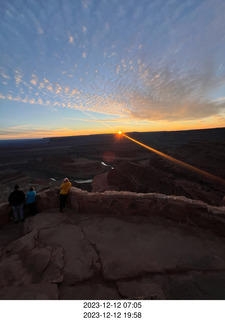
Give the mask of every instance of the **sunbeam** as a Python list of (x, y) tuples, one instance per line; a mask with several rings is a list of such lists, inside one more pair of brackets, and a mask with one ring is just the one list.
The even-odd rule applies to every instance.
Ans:
[(166, 159), (176, 164), (194, 172), (200, 175), (205, 177), (206, 179), (219, 184), (225, 185), (225, 180), (219, 177), (213, 175), (207, 172), (197, 168), (182, 161), (174, 158), (159, 151), (140, 142), (119, 131), (118, 134), (123, 134), (121, 135), (132, 141), (153, 152)]

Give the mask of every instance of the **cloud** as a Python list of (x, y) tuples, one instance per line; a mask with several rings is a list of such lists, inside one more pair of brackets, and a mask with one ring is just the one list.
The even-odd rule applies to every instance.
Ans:
[(43, 34), (44, 32), (42, 28), (38, 27), (37, 32), (39, 35)]
[(74, 44), (75, 44), (74, 38), (71, 36), (69, 38), (69, 43)]
[(72, 97), (77, 94), (79, 94), (79, 91), (77, 89), (73, 89), (71, 93), (71, 97)]
[[(108, 119), (100, 119), (94, 118), (90, 119), (84, 118), (86, 119), (78, 118), (63, 118), (63, 119), (71, 121), (76, 121), (93, 122), (97, 122), (114, 123), (123, 122), (127, 123), (129, 121), (133, 121), (133, 118), (129, 117), (127, 117), (125, 118)], [(90, 116), (87, 112), (86, 114)]]
[[(218, 85), (210, 72), (199, 74), (191, 70), (185, 74), (181, 74), (174, 68), (171, 70), (163, 65), (154, 68), (138, 61), (138, 66), (131, 60), (127, 61), (122, 58), (122, 63), (126, 65), (134, 65), (135, 70), (136, 82), (134, 83), (128, 79), (129, 73), (121, 74), (117, 66), (115, 77), (110, 80), (114, 87), (114, 94), (107, 94), (107, 84), (101, 88), (102, 92), (98, 94), (77, 88), (63, 87), (58, 83), (51, 84), (48, 78), (44, 78), (39, 84), (37, 91), (25, 96), (24, 90), (20, 91), (24, 96), (10, 94), (6, 95), (0, 95), (0, 98), (34, 104), (39, 104), (48, 106), (55, 106), (65, 108), (83, 110), (113, 115), (128, 115), (134, 119), (156, 121), (163, 120), (174, 121), (198, 119), (209, 117), (215, 115), (219, 115), (225, 108), (224, 98), (223, 97), (214, 101), (207, 98), (207, 95), (210, 90)], [(22, 73), (17, 73), (17, 86), (23, 84), (27, 86), (26, 82), (22, 78)], [(30, 82), (33, 86), (38, 86), (38, 78), (33, 73)], [(33, 97), (38, 95), (38, 100)]]
[(32, 85), (37, 86), (38, 79), (36, 75), (32, 75), (32, 80), (31, 78), (30, 82)]
[(33, 126), (28, 124), (26, 125), (20, 125), (12, 127), (8, 127), (9, 131), (10, 130), (24, 129), (27, 128), (31, 127)]
[(90, 0), (82, 0), (82, 7), (83, 5), (84, 9), (87, 9), (88, 8), (90, 4)]
[(49, 129), (38, 127), (33, 127), (29, 129), (22, 128), (17, 128), (17, 130), (15, 126), (15, 129), (6, 128), (4, 129), (0, 129), (0, 135), (1, 139), (20, 139), (35, 138), (56, 137), (66, 136), (81, 135), (86, 135), (93, 134), (93, 131), (97, 133), (102, 133), (98, 129), (94, 130), (88, 129), (89, 130), (83, 129), (76, 130), (65, 128), (61, 128)]
[(63, 89), (62, 88), (59, 84), (56, 84), (56, 89), (57, 87), (56, 94), (60, 93)]
[(48, 86), (47, 87), (48, 92), (49, 91), (53, 91), (53, 87), (50, 85)]
[[(203, 60), (199, 71), (189, 66), (189, 70), (179, 70), (174, 62), (169, 67), (166, 62), (159, 62), (154, 66), (144, 63), (139, 60), (135, 68), (134, 73), (136, 82), (134, 83), (132, 79), (133, 75), (127, 71), (124, 75), (117, 71), (118, 81), (114, 82), (117, 88), (111, 98), (124, 105), (124, 109), (129, 110), (129, 113), (135, 118), (153, 120), (157, 121), (166, 119), (170, 121), (177, 120), (175, 121), (205, 118), (214, 115), (220, 114), (225, 108), (225, 104), (217, 102), (223, 102), (223, 97), (215, 101), (210, 97), (211, 93), (221, 86), (223, 77), (215, 77), (212, 65), (211, 60), (208, 58)], [(124, 59), (121, 61), (124, 65), (128, 65)]]
[[(76, 6), (72, 1), (62, 2), (60, 10), (56, 4), (51, 16), (47, 2), (44, 10), (38, 2), (35, 10), (24, 10), (20, 21), (9, 4), (5, 7), (6, 19), (0, 22), (4, 32), (2, 37), (3, 52), (7, 49), (8, 54), (1, 55), (4, 59), (0, 73), (7, 82), (1, 90), (0, 98), (27, 103), (66, 108), (73, 108), (105, 114), (124, 115), (138, 121), (187, 121), (221, 115), (224, 109), (224, 93), (217, 94), (223, 84), (225, 75), (224, 61), (225, 49), (225, 22), (224, 18), (225, 8), (222, 0), (188, 1), (141, 1), (139, 5), (132, 1), (115, 1), (106, 5), (100, 0), (96, 6), (91, 0), (83, 0), (80, 6)], [(18, 68), (14, 75), (14, 82), (12, 71)], [(21, 9), (26, 7), (21, 3)]]
[(9, 94), (10, 95), (5, 96), (1, 94), (0, 95), (0, 99), (4, 99), (14, 101), (23, 102), (21, 103), (26, 103), (26, 104), (28, 103), (33, 105), (37, 104), (39, 105), (43, 105), (48, 106), (53, 104), (48, 100), (44, 102), (43, 101), (41, 98), (38, 98), (38, 100), (35, 100), (35, 98), (30, 98), (26, 96), (25, 98), (19, 96), (13, 97), (13, 96)]
[(136, 97), (135, 101), (132, 103), (131, 114), (134, 118), (143, 119), (147, 119), (153, 121), (164, 120), (171, 121), (175, 121), (194, 120), (206, 118), (214, 115), (218, 115), (222, 110), (225, 110), (225, 103), (220, 105), (212, 102), (202, 102), (196, 101), (184, 102), (180, 101), (180, 103), (174, 104), (163, 102), (165, 103), (155, 103), (150, 99), (143, 97)]
[(19, 85), (23, 80), (22, 79), (22, 75), (21, 74), (17, 74), (16, 76), (15, 74), (14, 80), (15, 78), (16, 86), (20, 86)]
[(0, 75), (5, 79), (11, 79), (9, 76), (4, 73), (0, 71)]
[(221, 97), (217, 99), (216, 98), (215, 102), (221, 102), (225, 101), (225, 97)]
[(40, 97), (37, 102), (38, 104), (42, 105), (43, 103), (42, 99)]
[(116, 74), (118, 75), (120, 71), (120, 65), (117, 65), (116, 68)]

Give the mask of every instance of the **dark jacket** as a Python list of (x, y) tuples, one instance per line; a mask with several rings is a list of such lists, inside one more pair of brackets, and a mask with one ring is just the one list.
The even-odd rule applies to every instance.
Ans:
[(20, 204), (24, 203), (25, 199), (25, 195), (23, 191), (19, 190), (14, 190), (10, 195), (8, 199), (9, 203), (13, 206), (22, 205)]

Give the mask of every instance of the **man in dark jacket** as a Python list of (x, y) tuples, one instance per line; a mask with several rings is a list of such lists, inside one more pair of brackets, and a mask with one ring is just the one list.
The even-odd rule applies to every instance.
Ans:
[(23, 206), (25, 199), (25, 195), (23, 191), (19, 190), (19, 186), (17, 185), (15, 185), (14, 191), (11, 193), (8, 199), (9, 202), (12, 206), (13, 210), (14, 222), (17, 223), (19, 222), (19, 217), (21, 221), (24, 221), (24, 217)]

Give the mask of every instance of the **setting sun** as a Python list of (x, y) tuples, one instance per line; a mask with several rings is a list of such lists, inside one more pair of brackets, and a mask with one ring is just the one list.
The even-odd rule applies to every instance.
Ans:
[(123, 133), (121, 131), (117, 131), (119, 132), (117, 133), (121, 135)]

